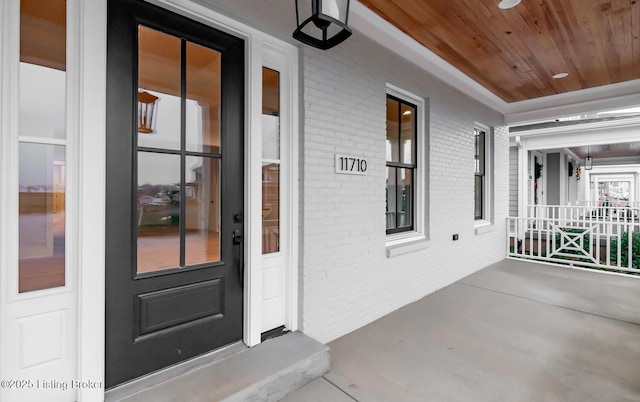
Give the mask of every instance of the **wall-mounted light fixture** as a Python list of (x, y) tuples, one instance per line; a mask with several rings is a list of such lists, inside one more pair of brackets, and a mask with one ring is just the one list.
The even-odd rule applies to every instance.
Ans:
[(586, 158), (585, 159), (585, 170), (592, 170), (593, 166), (593, 158), (590, 156), (589, 147), (588, 145), (588, 153)]
[(159, 98), (145, 91), (138, 91), (138, 132), (144, 134), (151, 134), (155, 132), (155, 108)]
[(349, 37), (352, 33), (351, 29), (347, 26), (350, 0), (296, 0), (296, 7), (297, 27), (293, 34), (294, 38), (307, 45), (324, 50), (331, 48), (339, 44)]

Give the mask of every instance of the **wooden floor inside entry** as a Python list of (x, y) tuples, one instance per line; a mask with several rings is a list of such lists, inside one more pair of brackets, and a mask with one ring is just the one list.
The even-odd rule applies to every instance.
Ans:
[(49, 257), (25, 259), (20, 260), (19, 279), (19, 292), (21, 293), (38, 290), (47, 289), (63, 286), (65, 285), (65, 270), (64, 251)]
[[(64, 223), (56, 222), (56, 235), (53, 240), (52, 255), (39, 258), (20, 258), (19, 273), (19, 293), (65, 286), (65, 252)], [(175, 268), (179, 266), (180, 239), (177, 232), (166, 232), (161, 234), (151, 235), (141, 234), (138, 239), (139, 257), (138, 273), (151, 272), (157, 270)], [(191, 230), (186, 232), (185, 241), (185, 260), (186, 266), (218, 261), (220, 260), (220, 241), (218, 232), (199, 230)], [(23, 232), (22, 237), (29, 237)]]
[(19, 274), (18, 289), (20, 293), (53, 288), (65, 285), (65, 211), (58, 211), (54, 213), (21, 213), (19, 219)]
[[(139, 232), (138, 237), (138, 264), (137, 273), (143, 273), (152, 272), (158, 270), (175, 268), (179, 266), (180, 244), (179, 234), (177, 230), (167, 230), (160, 233), (156, 231), (148, 233)], [(203, 230), (187, 230), (185, 237), (185, 266), (220, 261), (220, 241), (218, 232)]]

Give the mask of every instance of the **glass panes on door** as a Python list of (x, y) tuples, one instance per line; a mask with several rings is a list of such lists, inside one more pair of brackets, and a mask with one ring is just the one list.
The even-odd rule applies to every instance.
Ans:
[(262, 248), (263, 254), (278, 252), (280, 248), (280, 141), (280, 103), (279, 72), (263, 67), (263, 73), (262, 132)]
[(187, 151), (210, 153), (220, 153), (220, 126), (219, 122), (220, 100), (220, 53), (192, 43), (186, 42), (186, 79), (187, 103), (185, 112), (186, 124), (186, 147)]
[(138, 32), (139, 36), (138, 67), (138, 146), (163, 149), (181, 150), (181, 42), (178, 38), (140, 25)]
[(185, 251), (186, 265), (192, 265), (219, 260), (220, 207), (220, 159), (212, 157), (186, 156), (186, 172), (184, 192), (185, 212)]
[(220, 142), (220, 84), (221, 54), (216, 51), (141, 25), (139, 27), (137, 163), (137, 273), (144, 273), (220, 261), (220, 160), (222, 156)]
[(137, 225), (138, 229), (137, 238), (138, 245), (137, 264), (139, 273), (162, 269), (180, 267), (180, 189), (181, 161), (180, 155), (172, 154), (138, 151), (138, 164)]
[(62, 0), (20, 0), (20, 13), (19, 149), (18, 153), (19, 163), (19, 293), (47, 289), (65, 285), (66, 197), (66, 2)]

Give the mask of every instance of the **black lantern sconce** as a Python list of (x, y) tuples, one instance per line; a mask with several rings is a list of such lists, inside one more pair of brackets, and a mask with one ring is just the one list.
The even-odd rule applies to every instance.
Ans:
[(144, 134), (151, 134), (155, 132), (155, 111), (157, 104), (159, 98), (145, 91), (138, 92), (138, 132)]
[(352, 33), (351, 29), (347, 26), (350, 0), (296, 0), (296, 7), (297, 27), (293, 34), (294, 38), (307, 45), (324, 50), (331, 48), (339, 44), (349, 37)]
[(585, 159), (585, 170), (592, 170), (593, 166), (593, 159), (590, 155), (589, 148), (588, 146), (588, 154), (586, 158)]

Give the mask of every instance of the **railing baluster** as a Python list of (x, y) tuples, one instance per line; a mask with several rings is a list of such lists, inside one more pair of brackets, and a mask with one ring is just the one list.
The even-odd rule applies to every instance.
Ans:
[(506, 251), (507, 258), (511, 253), (510, 247), (510, 243), (512, 240), (511, 220), (511, 219), (508, 215), (506, 221), (507, 232), (506, 241)]
[(547, 258), (551, 258), (549, 254), (552, 252), (552, 248), (550, 246), (550, 242), (552, 241), (551, 237), (553, 236), (553, 225), (549, 224), (547, 224), (546, 229), (546, 237), (545, 241), (546, 245), (545, 255)]
[(633, 232), (631, 227), (630, 226), (627, 230), (628, 235), (627, 238), (628, 245), (627, 252), (627, 259), (628, 263), (627, 266), (628, 270), (633, 268), (633, 237)]
[(540, 222), (537, 226), (537, 256), (541, 257), (542, 255), (541, 251), (542, 241), (542, 236), (541, 238), (543, 227), (542, 229), (544, 222)]
[(522, 255), (524, 254), (524, 247), (526, 239), (527, 234), (526, 231), (526, 218), (519, 218), (518, 220), (519, 230), (521, 234), (522, 232), (522, 238), (519, 239), (519, 246), (520, 250), (519, 254)]
[(622, 256), (621, 252), (622, 248), (622, 233), (618, 233), (617, 238), (616, 257), (617, 264), (616, 265), (618, 268), (622, 267)]
[(528, 249), (529, 256), (533, 255), (533, 237), (534, 231), (533, 233), (533, 228), (535, 225), (535, 220), (536, 219), (532, 220), (528, 226), (529, 240), (529, 251)]
[(611, 264), (611, 236), (607, 236), (606, 241), (606, 265), (610, 266)]

